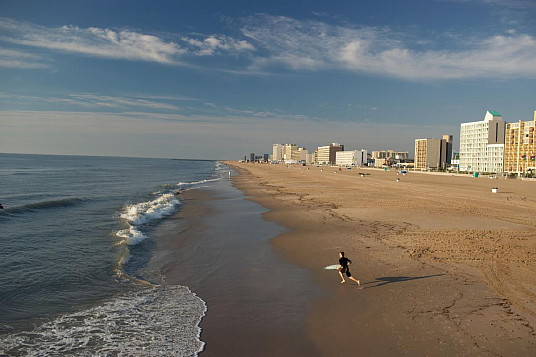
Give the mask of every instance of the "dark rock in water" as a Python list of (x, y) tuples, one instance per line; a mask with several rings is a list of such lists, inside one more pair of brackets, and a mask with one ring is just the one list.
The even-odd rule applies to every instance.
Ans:
[(4, 209), (3, 205), (1, 203), (0, 205), (0, 209)]

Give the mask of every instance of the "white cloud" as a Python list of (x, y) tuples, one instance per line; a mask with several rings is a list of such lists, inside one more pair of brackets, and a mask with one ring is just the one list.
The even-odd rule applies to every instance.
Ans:
[(196, 56), (204, 56), (225, 53), (237, 53), (254, 50), (253, 46), (245, 40), (237, 40), (229, 36), (219, 35), (207, 36), (200, 40), (183, 37), (180, 43), (169, 41), (154, 35), (140, 33), (128, 30), (116, 30), (93, 27), (87, 28), (82, 28), (75, 26), (66, 26), (51, 28), (29, 23), (25, 23), (6, 18), (0, 18), (0, 40), (20, 45), (35, 47), (104, 58), (154, 62), (165, 64), (184, 64), (180, 61), (185, 55)]
[(22, 45), (37, 47), (107, 58), (147, 61), (169, 64), (177, 63), (175, 57), (185, 52), (176, 43), (167, 42), (155, 36), (143, 34), (125, 30), (119, 31), (95, 28), (81, 28), (74, 26), (64, 26), (57, 28), (50, 28), (33, 24), (23, 23), (10, 19), (0, 18), (0, 29), (3, 33), (2, 40)]
[(183, 37), (182, 40), (189, 44), (192, 48), (192, 52), (200, 56), (204, 56), (213, 55), (222, 51), (238, 53), (248, 51), (252, 51), (256, 48), (248, 42), (244, 40), (237, 40), (228, 36), (216, 35), (212, 35), (201, 40), (193, 38)]
[(24, 51), (8, 49), (0, 49), (0, 67), (14, 68), (27, 69), (31, 69), (46, 68), (49, 66), (45, 63), (42, 63), (42, 57)]
[(139, 98), (106, 96), (90, 94), (72, 94), (69, 96), (81, 101), (90, 106), (95, 106), (115, 108), (141, 107), (151, 109), (175, 110), (180, 108), (178, 106), (162, 102)]
[[(529, 35), (513, 33), (469, 40), (459, 44), (457, 48), (446, 48), (442, 50), (420, 49), (413, 49), (412, 43), (404, 42), (402, 34), (398, 34), (383, 28), (358, 28), (334, 26), (319, 22), (309, 21), (301, 21), (284, 17), (263, 16), (247, 18), (243, 31), (244, 35), (256, 43), (258, 49), (264, 51), (264, 56), (255, 59), (251, 69), (280, 65), (296, 70), (323, 70), (327, 69), (348, 70), (359, 73), (369, 73), (408, 79), (438, 79), (479, 77), (490, 78), (536, 76), (536, 38)], [(415, 42), (422, 43), (422, 38)]]
[(108, 96), (84, 93), (76, 93), (61, 97), (45, 96), (33, 96), (13, 94), (0, 93), (0, 99), (5, 99), (11, 102), (16, 101), (40, 103), (65, 104), (75, 106), (82, 108), (109, 108), (127, 110), (134, 108), (141, 108), (155, 110), (177, 110), (181, 108), (177, 106), (166, 102), (170, 100), (176, 101), (176, 97), (142, 97)]

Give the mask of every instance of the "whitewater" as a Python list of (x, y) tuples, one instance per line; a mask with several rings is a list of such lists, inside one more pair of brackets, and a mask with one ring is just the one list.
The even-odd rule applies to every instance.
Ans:
[[(182, 208), (181, 192), (206, 186), (221, 179), (224, 167), (219, 163), (211, 161), (0, 154), (0, 201), (6, 209), (0, 212), (1, 243), (0, 262), (0, 355), (27, 356), (82, 355), (194, 355), (203, 349), (199, 324), (207, 309), (206, 303), (186, 286), (169, 286), (158, 274), (158, 255), (154, 254), (155, 244), (158, 240), (157, 228), (160, 223)], [(146, 269), (149, 265), (157, 268), (150, 271)]]

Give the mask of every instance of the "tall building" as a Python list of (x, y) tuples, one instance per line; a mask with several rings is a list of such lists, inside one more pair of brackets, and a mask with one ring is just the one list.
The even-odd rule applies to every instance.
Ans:
[(430, 138), (424, 139), (415, 139), (415, 162), (414, 167), (417, 169), (446, 169), (448, 164), (452, 161), (450, 156), (452, 152), (452, 135), (444, 135), (442, 139), (434, 139)]
[(361, 166), (366, 165), (367, 161), (367, 150), (355, 150), (353, 151), (340, 151), (336, 152), (336, 165), (343, 166)]
[(504, 154), (504, 172), (521, 174), (524, 173), (536, 173), (536, 110), (534, 113), (534, 119), (531, 121), (520, 121), (517, 123), (507, 123), (506, 126)]
[(501, 115), (497, 111), (488, 110), (483, 121), (465, 123), (461, 123), (460, 134), (460, 171), (499, 173), (503, 172), (503, 161), (505, 137), (505, 130), (506, 124)]
[(336, 153), (339, 151), (344, 151), (344, 145), (336, 143), (332, 143), (331, 145), (318, 147), (316, 157), (316, 163), (321, 164), (329, 164), (334, 165), (336, 162)]
[(283, 145), (281, 144), (273, 144), (272, 160), (278, 162), (283, 160), (283, 154), (282, 149), (283, 151)]

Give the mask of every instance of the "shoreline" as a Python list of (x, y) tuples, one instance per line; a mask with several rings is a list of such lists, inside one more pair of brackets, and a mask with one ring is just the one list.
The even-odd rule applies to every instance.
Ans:
[(206, 303), (207, 311), (201, 322), (201, 340), (205, 345), (202, 356), (239, 355), (271, 356), (276, 355), (318, 355), (304, 332), (304, 320), (313, 297), (319, 295), (307, 271), (283, 261), (274, 251), (270, 239), (285, 230), (280, 226), (262, 219), (261, 214), (266, 210), (259, 205), (246, 199), (241, 191), (232, 186), (228, 178), (214, 183), (214, 187), (185, 191), (181, 196), (184, 206), (179, 212), (164, 223), (159, 235), (161, 239), (157, 251), (168, 252), (168, 263), (161, 270), (167, 284), (186, 286)]
[[(233, 183), (254, 201), (269, 209), (262, 217), (290, 229), (272, 240), (273, 247), (288, 260), (311, 271), (316, 282), (327, 292), (327, 296), (316, 300), (307, 318), (307, 332), (321, 355), (358, 352), (370, 355), (396, 354), (439, 355), (465, 354), (504, 355), (521, 355), (530, 353), (536, 347), (534, 307), (502, 288), (506, 281), (488, 275), (502, 260), (486, 258), (491, 248), (521, 260), (534, 250), (534, 244), (530, 239), (534, 226), (527, 221), (531, 212), (527, 212), (521, 217), (512, 216), (497, 218), (500, 209), (493, 209), (494, 202), (474, 190), (497, 184), (497, 180), (473, 180), (430, 175), (404, 176), (404, 192), (389, 192), (387, 201), (382, 195), (382, 188), (395, 185), (396, 172), (374, 172), (360, 189), (357, 169), (333, 175), (330, 169), (323, 172), (316, 168), (291, 167), (225, 162), (242, 174), (233, 178)], [(353, 289), (349, 283), (341, 285), (335, 272), (322, 270), (323, 266), (336, 263), (338, 250), (345, 250), (349, 258), (354, 260), (353, 273), (361, 279), (364, 290)], [(530, 190), (507, 183), (506, 196), (492, 196), (492, 200), (532, 202)], [(425, 201), (445, 199), (442, 190), (447, 190), (453, 202), (435, 207)], [(511, 276), (518, 287), (531, 282), (517, 277), (524, 272), (512, 269)], [(518, 235), (525, 243), (524, 250), (515, 250), (520, 241), (514, 241)], [(502, 245), (487, 248), (488, 240)], [(527, 262), (528, 269), (533, 266), (534, 260)], [(474, 208), (480, 202), (485, 209)], [(490, 260), (495, 266), (487, 266)]]

